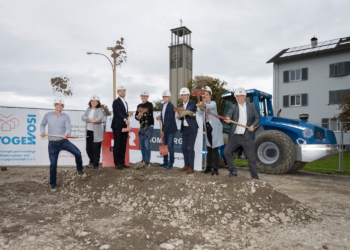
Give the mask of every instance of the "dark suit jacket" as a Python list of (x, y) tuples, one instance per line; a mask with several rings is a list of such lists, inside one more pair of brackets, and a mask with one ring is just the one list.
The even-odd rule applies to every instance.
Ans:
[[(247, 114), (247, 124), (243, 124), (245, 125), (249, 127), (249, 126), (253, 125), (255, 129), (252, 133), (247, 129), (245, 129), (245, 133), (244, 134), (246, 139), (249, 140), (255, 140), (255, 130), (259, 127), (260, 119), (259, 113), (255, 103), (245, 102), (246, 106)], [(238, 103), (234, 104), (232, 104), (229, 109), (225, 116), (236, 122), (238, 122), (239, 118), (239, 110)], [(229, 138), (233, 135), (237, 125), (235, 124), (229, 123), (231, 124), (231, 128), (229, 134)]]
[(174, 105), (169, 101), (166, 108), (164, 116), (164, 122), (163, 119), (163, 112), (162, 114), (164, 104), (162, 102), (161, 109), (161, 113), (162, 129), (165, 134), (175, 134), (177, 130), (177, 124), (176, 126), (175, 116)]
[[(128, 119), (128, 115), (127, 114), (128, 110), (126, 110), (124, 104), (120, 98), (119, 96), (118, 98), (113, 101), (113, 106), (112, 104), (113, 112), (113, 118), (111, 126), (112, 129), (119, 129), (126, 128), (127, 126), (124, 120), (124, 119)], [(127, 107), (128, 109), (128, 104)]]
[[(187, 122), (190, 127), (193, 131), (197, 133), (198, 127), (198, 126), (195, 115), (194, 117), (193, 117), (186, 115), (186, 116), (181, 118), (182, 122), (181, 123), (181, 132), (183, 132), (184, 123), (184, 119), (186, 119)], [(189, 100), (187, 106), (185, 110), (189, 110), (195, 113), (196, 113), (197, 109), (195, 101)], [(183, 101), (180, 105), (180, 107), (183, 107), (184, 105)]]

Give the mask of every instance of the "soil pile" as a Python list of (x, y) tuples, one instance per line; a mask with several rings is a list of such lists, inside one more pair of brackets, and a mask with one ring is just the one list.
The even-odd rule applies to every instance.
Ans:
[(52, 89), (54, 94), (63, 94), (63, 96), (70, 97), (73, 95), (72, 89), (73, 91), (72, 83), (68, 77), (67, 76), (65, 77), (57, 77), (51, 78), (51, 83)]
[[(190, 225), (203, 226), (225, 225), (235, 228), (239, 228), (269, 226), (275, 224), (292, 224), (307, 223), (317, 218), (317, 214), (309, 208), (281, 193), (264, 181), (248, 179), (243, 177), (229, 178), (222, 176), (213, 177), (196, 172), (192, 175), (188, 175), (176, 168), (171, 170), (160, 168), (155, 164), (146, 169), (138, 168), (133, 163), (130, 170), (118, 171), (113, 168), (104, 168), (97, 172), (88, 170), (86, 179), (79, 178), (74, 171), (69, 170), (59, 173), (58, 179), (62, 181), (62, 186), (58, 187), (61, 192), (74, 198), (81, 202), (98, 203), (102, 207), (112, 207), (123, 212), (131, 212), (136, 215), (146, 216), (152, 220), (169, 222), (171, 226), (186, 226)], [(48, 176), (41, 183), (47, 185)]]

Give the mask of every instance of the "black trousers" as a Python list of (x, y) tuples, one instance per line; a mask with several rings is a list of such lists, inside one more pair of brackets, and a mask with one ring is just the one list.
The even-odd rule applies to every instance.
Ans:
[(87, 135), (88, 137), (86, 139), (86, 151), (88, 155), (89, 159), (89, 163), (94, 165), (94, 167), (98, 167), (99, 165), (101, 149), (102, 142), (94, 142), (94, 135), (93, 131), (87, 130)]
[(243, 146), (243, 151), (244, 153), (247, 157), (250, 169), (250, 173), (252, 178), (258, 178), (257, 167), (255, 157), (255, 141), (253, 140), (248, 140), (244, 138), (246, 137), (239, 135), (235, 134), (229, 138), (228, 142), (224, 150), (224, 156), (228, 165), (229, 169), (230, 172), (237, 173), (237, 169), (234, 165), (232, 154), (239, 146)]
[(113, 152), (114, 162), (115, 166), (122, 164), (125, 164), (125, 157), (128, 134), (130, 133), (126, 132), (122, 132), (121, 129), (112, 128), (114, 136), (114, 145)]
[[(218, 169), (219, 165), (219, 160), (220, 162), (219, 155), (218, 147), (214, 148), (207, 146), (208, 153), (207, 156), (207, 170), (210, 170), (212, 168), (212, 164), (213, 158), (214, 156), (214, 168), (217, 169)], [(211, 146), (212, 144), (212, 131), (211, 131), (209, 132), (208, 133), (208, 140)]]

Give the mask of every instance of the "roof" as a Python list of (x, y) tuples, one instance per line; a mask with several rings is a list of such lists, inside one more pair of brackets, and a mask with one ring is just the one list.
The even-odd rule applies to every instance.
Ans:
[(179, 34), (178, 34), (181, 38), (184, 34), (183, 35), (184, 31), (185, 30), (186, 30), (188, 34), (192, 33), (187, 27), (183, 26), (180, 26), (182, 27), (171, 29), (171, 31), (172, 33), (177, 34), (177, 31), (179, 31)]
[(329, 53), (345, 50), (350, 50), (350, 37), (345, 37), (322, 42), (320, 42), (314, 47), (310, 44), (302, 46), (284, 49), (270, 59), (267, 63), (284, 61), (297, 59), (311, 56), (324, 54)]

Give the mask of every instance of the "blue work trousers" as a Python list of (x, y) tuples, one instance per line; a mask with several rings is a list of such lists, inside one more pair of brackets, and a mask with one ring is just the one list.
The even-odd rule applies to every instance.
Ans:
[(150, 141), (152, 137), (153, 133), (153, 127), (141, 127), (139, 133), (139, 146), (141, 150), (142, 156), (142, 161), (143, 161), (147, 164), (151, 163), (150, 162), (151, 154)]
[(64, 150), (69, 152), (75, 156), (75, 159), (78, 171), (83, 170), (81, 153), (79, 149), (67, 139), (64, 139), (58, 142), (53, 141), (49, 141), (48, 149), (50, 162), (50, 185), (56, 185), (57, 175), (57, 163), (59, 154), (61, 150)]
[(168, 161), (168, 155), (165, 155), (164, 157), (163, 164), (164, 164), (168, 165), (169, 163), (174, 164), (174, 138), (175, 134), (170, 134), (164, 133), (164, 135), (163, 139), (164, 145), (167, 145), (168, 147), (168, 153), (170, 156), (170, 161)]
[(190, 168), (194, 169), (194, 164), (195, 154), (194, 147), (196, 139), (197, 133), (197, 131), (193, 131), (191, 128), (187, 127), (186, 129), (186, 126), (183, 130), (182, 139), (182, 149), (184, 157), (185, 166), (189, 166)]

